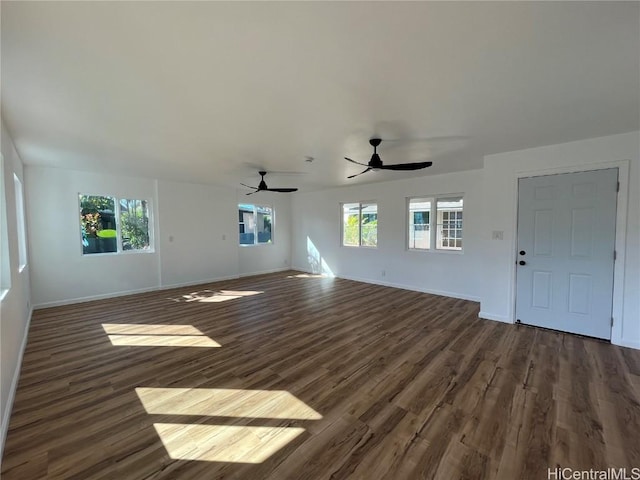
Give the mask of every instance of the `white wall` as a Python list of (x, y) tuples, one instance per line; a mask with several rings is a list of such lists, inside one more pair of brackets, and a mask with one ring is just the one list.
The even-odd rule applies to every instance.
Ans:
[[(261, 193), (248, 197), (235, 189), (205, 185), (163, 181), (33, 166), (26, 166), (25, 171), (30, 250), (32, 259), (31, 281), (34, 306), (40, 307), (188, 284), (195, 284), (252, 274), (284, 269), (290, 260), (290, 195)], [(81, 255), (78, 198), (78, 193), (147, 199), (151, 202), (154, 225), (155, 248), (153, 252), (93, 255)], [(274, 207), (276, 220), (273, 245), (241, 248), (238, 244), (237, 200), (269, 204)]]
[[(517, 181), (519, 177), (612, 167), (619, 167), (621, 183), (618, 211), (617, 261), (615, 274), (613, 343), (640, 349), (640, 212), (640, 136), (638, 132), (623, 134), (487, 156), (482, 170), (341, 188), (297, 195), (292, 207), (293, 231), (292, 261), (295, 268), (310, 271), (315, 248), (332, 273), (340, 277), (391, 285), (457, 297), (481, 300), (481, 317), (514, 323), (517, 191)], [(446, 193), (464, 193), (464, 253), (407, 251), (405, 244), (405, 197), (423, 196)], [(379, 206), (378, 249), (341, 247), (340, 242), (340, 202), (375, 200)], [(503, 232), (503, 240), (491, 240), (493, 231)]]
[(149, 289), (158, 286), (159, 255), (157, 251), (152, 253), (82, 255), (79, 219), (79, 194), (106, 195), (150, 200), (153, 208), (158, 204), (153, 180), (41, 167), (27, 166), (25, 171), (30, 253), (32, 261), (31, 279), (33, 303), (35, 307)]
[(160, 198), (159, 209), (161, 268), (161, 285), (177, 285), (238, 276), (238, 234), (235, 190), (194, 184), (158, 181), (158, 193)]
[[(14, 174), (18, 176), (24, 187), (23, 165), (16, 151), (12, 140), (5, 128), (3, 121), (1, 127), (1, 140), (0, 145), (3, 157), (4, 189), (6, 200), (6, 214), (10, 263), (11, 284), (10, 288), (2, 300), (0, 308), (0, 413), (1, 417), (0, 434), (0, 459), (1, 457), (8, 426), (9, 417), (18, 380), (22, 356), (27, 336), (29, 323), (31, 316), (29, 272), (32, 264), (32, 259), (27, 257), (27, 266), (20, 272), (18, 268), (18, 245), (15, 190), (14, 185)], [(0, 215), (5, 215), (4, 211)]]
[[(275, 212), (273, 224), (273, 243), (267, 245), (243, 247), (239, 248), (239, 275), (243, 276), (258, 273), (265, 273), (275, 270), (288, 268), (291, 263), (291, 231), (292, 215), (291, 204), (296, 202), (298, 193), (292, 194), (281, 194), (265, 192), (257, 193), (251, 196), (246, 196), (246, 191), (238, 191), (237, 203), (251, 203), (271, 205)], [(233, 235), (234, 240), (237, 239), (237, 225)], [(234, 217), (237, 224), (237, 212)]]
[[(468, 299), (479, 300), (478, 273), (481, 267), (482, 250), (479, 241), (482, 229), (482, 171), (468, 171), (445, 175), (421, 177), (334, 189), (297, 195), (292, 207), (293, 230), (293, 267), (307, 272), (315, 261), (309, 259), (315, 247), (328, 267), (336, 276)], [(464, 193), (463, 252), (437, 251), (409, 251), (406, 247), (406, 198), (409, 197)], [(340, 203), (372, 200), (378, 202), (378, 248), (357, 248), (341, 246), (341, 218)], [(386, 173), (376, 172), (368, 174), (384, 177)]]
[[(481, 246), (484, 260), (481, 271), (481, 317), (510, 322), (514, 322), (515, 251), (517, 192), (517, 177), (585, 170), (615, 166), (620, 168), (621, 191), (619, 196), (618, 231), (624, 234), (615, 241), (618, 254), (615, 279), (613, 343), (640, 348), (640, 246), (640, 136), (638, 132), (629, 133), (519, 151), (486, 156), (482, 173), (484, 188), (484, 227), (481, 233)], [(504, 241), (491, 240), (491, 233), (495, 230), (504, 231)]]

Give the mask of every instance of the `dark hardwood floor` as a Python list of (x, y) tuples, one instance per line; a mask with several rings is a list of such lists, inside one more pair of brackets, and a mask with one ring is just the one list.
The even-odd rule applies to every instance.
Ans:
[(547, 479), (547, 469), (559, 466), (583, 470), (640, 466), (640, 353), (591, 339), (478, 319), (477, 303), (337, 279), (317, 278), (294, 271), (40, 310), (34, 313), (2, 463), (2, 479), (279, 479), (527, 479)]

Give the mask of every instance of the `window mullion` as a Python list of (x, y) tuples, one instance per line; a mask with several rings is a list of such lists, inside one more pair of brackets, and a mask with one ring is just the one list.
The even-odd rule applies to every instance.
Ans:
[(258, 232), (257, 224), (258, 220), (258, 210), (257, 205), (253, 205), (253, 216), (254, 220), (253, 225), (253, 233), (254, 245), (258, 245), (258, 240), (257, 236)]
[(359, 241), (359, 245), (361, 248), (362, 244), (362, 203), (359, 203), (359, 214), (358, 223)]
[(433, 198), (431, 202), (429, 224), (430, 222), (430, 244), (434, 250), (438, 248), (437, 245), (437, 231), (438, 227), (437, 210), (437, 199)]
[(117, 253), (121, 253), (123, 251), (122, 242), (121, 224), (120, 219), (121, 212), (120, 211), (120, 200), (118, 197), (114, 197), (115, 203), (115, 219), (114, 219), (116, 227), (116, 237)]

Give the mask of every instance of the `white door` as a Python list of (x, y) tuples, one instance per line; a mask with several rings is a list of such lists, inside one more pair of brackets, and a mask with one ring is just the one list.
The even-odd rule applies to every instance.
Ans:
[(595, 171), (525, 178), (519, 179), (517, 250), (516, 318), (522, 323), (610, 340), (611, 331), (618, 169), (607, 169)]

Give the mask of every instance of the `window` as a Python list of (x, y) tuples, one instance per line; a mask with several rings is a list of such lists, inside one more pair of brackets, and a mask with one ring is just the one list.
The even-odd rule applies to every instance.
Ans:
[(0, 260), (0, 297), (2, 299), (11, 286), (11, 281), (10, 260), (8, 242), (8, 234), (6, 208), (6, 202), (4, 176), (4, 161), (2, 156), (0, 153), (0, 224), (1, 231)]
[(26, 228), (26, 222), (22, 184), (18, 177), (14, 173), (14, 178), (16, 202), (17, 235), (18, 237), (19, 267), (20, 272), (26, 267), (27, 261), (27, 251)]
[(441, 249), (462, 250), (462, 242), (463, 202), (462, 198), (437, 199), (437, 248)]
[(409, 249), (429, 249), (431, 245), (430, 238), (430, 218), (432, 201), (429, 199), (410, 199), (409, 204)]
[(149, 225), (150, 213), (149, 202), (145, 200), (124, 198), (119, 200), (111, 196), (89, 195), (79, 194), (80, 217), (83, 254), (114, 253), (125, 251), (148, 251), (152, 250)]
[(377, 242), (378, 207), (376, 203), (346, 203), (342, 205), (342, 242), (343, 246), (358, 246), (377, 247)]
[(120, 199), (120, 220), (122, 239), (122, 248), (124, 251), (149, 249), (150, 245), (149, 226), (149, 214), (148, 203), (146, 200), (124, 199)]
[(414, 250), (424, 250), (431, 249), (433, 244), (437, 250), (462, 250), (463, 210), (463, 199), (460, 195), (455, 197), (437, 197), (409, 198), (408, 203), (408, 248)]
[(273, 240), (273, 209), (268, 206), (264, 206), (249, 204), (238, 204), (239, 232), (239, 245), (250, 245), (271, 244)]

